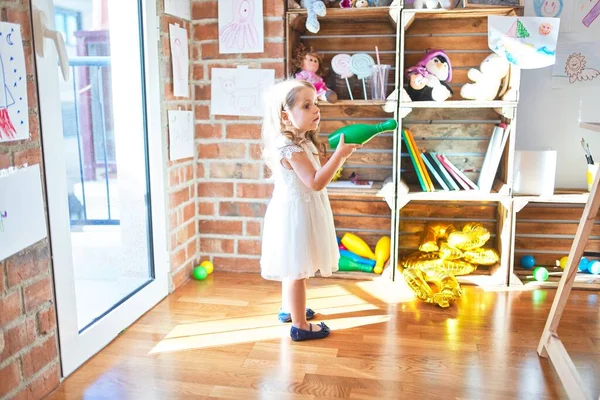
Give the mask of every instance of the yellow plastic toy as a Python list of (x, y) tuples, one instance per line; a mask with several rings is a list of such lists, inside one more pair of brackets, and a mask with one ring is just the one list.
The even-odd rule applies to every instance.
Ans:
[(342, 244), (350, 251), (362, 257), (374, 260), (376, 259), (375, 255), (370, 248), (366, 242), (358, 236), (348, 232), (344, 234), (341, 240)]
[(390, 256), (390, 238), (386, 236), (382, 236), (378, 241), (375, 248), (375, 255), (376, 263), (373, 272), (380, 275), (383, 271), (383, 267), (386, 262)]
[(214, 270), (214, 266), (212, 262), (208, 260), (204, 260), (200, 265), (202, 267), (207, 271), (207, 275), (211, 274)]

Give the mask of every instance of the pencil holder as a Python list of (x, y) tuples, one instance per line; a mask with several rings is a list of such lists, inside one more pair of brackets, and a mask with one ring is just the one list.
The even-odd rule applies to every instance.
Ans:
[(595, 164), (587, 164), (587, 169), (586, 178), (588, 191), (591, 191), (592, 187), (598, 171), (599, 165), (600, 167), (600, 162), (596, 162)]

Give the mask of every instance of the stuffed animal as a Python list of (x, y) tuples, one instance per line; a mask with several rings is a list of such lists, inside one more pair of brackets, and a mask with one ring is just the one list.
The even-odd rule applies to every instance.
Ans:
[[(305, 26), (307, 30), (313, 33), (317, 33), (320, 29), (320, 25), (317, 16), (326, 16), (326, 6), (324, 2), (319, 0), (301, 0), (299, 5), (295, 0), (288, 0), (288, 9), (294, 9), (305, 8), (307, 11), (307, 18)], [(324, 0), (327, 1), (334, 1), (332, 0)]]
[(352, 7), (357, 8), (362, 8), (369, 7), (369, 5), (368, 0), (351, 0)]
[(326, 73), (323, 63), (322, 57), (311, 48), (306, 47), (301, 42), (294, 50), (293, 54), (292, 65), (295, 70), (295, 78), (308, 81), (315, 87), (319, 99), (331, 103), (335, 103), (337, 100), (337, 94), (332, 90), (327, 87), (323, 78)]
[(408, 85), (406, 88), (407, 93), (413, 101), (444, 101), (453, 95), (453, 91), (447, 83), (451, 81), (452, 77), (452, 69), (450, 61), (446, 53), (441, 50), (431, 50), (414, 66), (407, 70)]
[(352, 6), (352, 0), (341, 0), (339, 4), (340, 7), (343, 8), (351, 8)]
[(481, 62), (479, 70), (472, 68), (468, 71), (467, 76), (473, 83), (466, 83), (461, 89), (460, 94), (464, 99), (477, 100), (495, 100), (499, 94), (499, 89), (501, 88), (502, 80), (506, 77), (509, 72), (509, 61), (493, 52)]

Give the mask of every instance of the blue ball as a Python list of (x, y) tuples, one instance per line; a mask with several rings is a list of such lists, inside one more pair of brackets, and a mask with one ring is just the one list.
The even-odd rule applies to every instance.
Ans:
[(584, 272), (588, 271), (590, 264), (590, 260), (585, 257), (582, 257), (578, 265), (578, 271), (580, 272)]
[(589, 263), (588, 269), (591, 274), (598, 275), (600, 274), (600, 261), (596, 260), (593, 261)]
[(526, 255), (521, 258), (520, 263), (522, 267), (529, 269), (533, 268), (535, 265), (535, 258), (531, 255)]

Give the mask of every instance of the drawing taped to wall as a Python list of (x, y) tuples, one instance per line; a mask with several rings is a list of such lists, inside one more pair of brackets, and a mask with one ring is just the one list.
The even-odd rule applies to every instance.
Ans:
[(0, 261), (5, 259), (46, 237), (46, 219), (42, 191), (41, 174), (39, 164), (30, 167), (18, 169), (0, 170)]
[(220, 0), (218, 4), (219, 49), (219, 52), (223, 54), (242, 53), (260, 53), (264, 52), (263, 4), (261, 0)]
[(503, 57), (512, 64), (524, 69), (541, 68), (555, 64), (556, 46), (558, 38), (560, 22), (560, 18), (524, 17), (492, 16), (488, 16), (488, 47), (497, 54)]
[(592, 34), (596, 34), (600, 33), (600, 0), (576, 0), (574, 3), (574, 31), (576, 32)]
[(554, 65), (552, 75), (553, 87), (565, 87), (578, 84), (587, 86), (591, 84), (596, 85), (600, 84), (600, 43), (596, 40), (588, 35), (572, 33), (570, 34), (562, 34), (557, 49), (556, 64)]
[(181, 27), (177, 24), (169, 24), (169, 30), (171, 50), (173, 85), (173, 92), (174, 96), (185, 97), (189, 97), (189, 86), (188, 82), (189, 68), (189, 60), (187, 30)]
[(572, 29), (573, 9), (573, 2), (570, 0), (527, 0), (525, 3), (525, 16), (537, 17), (560, 18), (560, 26), (561, 32), (567, 32)]
[(212, 80), (211, 91), (211, 115), (218, 115), (263, 116), (263, 94), (266, 88), (270, 87), (274, 82), (274, 70), (270, 69), (249, 69), (243, 65), (237, 68), (213, 68), (211, 71)]
[(28, 139), (29, 135), (29, 128), (26, 73), (22, 40), (20, 29), (20, 25), (16, 24), (0, 22), (0, 142)]

